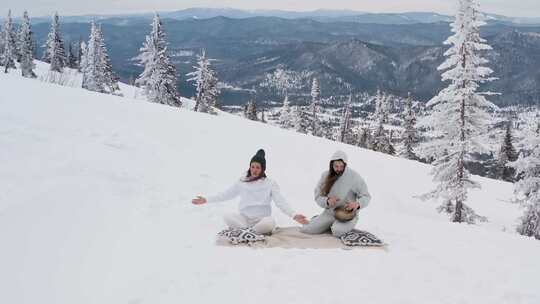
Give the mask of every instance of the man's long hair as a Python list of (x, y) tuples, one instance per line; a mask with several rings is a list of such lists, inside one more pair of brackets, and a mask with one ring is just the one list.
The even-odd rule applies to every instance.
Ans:
[[(329, 163), (329, 173), (327, 176), (324, 184), (321, 191), (321, 195), (326, 196), (328, 195), (332, 187), (341, 175), (336, 172), (333, 167), (333, 164), (335, 160), (334, 160)], [(345, 167), (343, 168), (345, 169), (347, 164), (344, 162)], [(342, 162), (344, 161), (340, 160), (338, 160)]]

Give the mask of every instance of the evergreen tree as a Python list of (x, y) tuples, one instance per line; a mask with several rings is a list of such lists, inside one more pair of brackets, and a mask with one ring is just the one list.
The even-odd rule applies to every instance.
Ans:
[(275, 88), (280, 96), (286, 96), (292, 90), (300, 88), (300, 78), (292, 71), (283, 69), (280, 65), (273, 73), (267, 74), (260, 86), (267, 88)]
[(103, 84), (107, 93), (112, 94), (119, 94), (120, 88), (118, 82), (119, 78), (113, 70), (111, 61), (106, 47), (104, 38), (101, 26), (98, 26), (97, 30), (99, 46), (100, 50), (100, 67), (102, 76)]
[(321, 120), (321, 124), (323, 132), (323, 137), (329, 140), (335, 141), (334, 140), (336, 139), (335, 134), (335, 133), (332, 121), (328, 119), (324, 119), (326, 120)]
[(265, 110), (266, 109), (262, 108), (261, 113), (261, 117), (260, 121), (263, 123), (267, 123), (265, 115)]
[(360, 132), (358, 142), (358, 146), (362, 147), (363, 148), (369, 148), (371, 145), (371, 132), (369, 128), (362, 128)]
[(167, 43), (165, 39), (165, 35), (161, 21), (158, 14), (155, 14), (152, 24), (152, 30), (150, 35), (146, 36), (146, 40), (140, 50), (140, 54), (136, 57), (144, 67), (144, 70), (135, 82), (144, 89), (144, 93), (147, 97), (149, 101), (172, 106), (181, 107), (181, 99), (177, 89), (177, 82), (176, 69), (172, 63), (167, 53)]
[(280, 109), (279, 124), (282, 128), (289, 129), (294, 128), (294, 118), (293, 113), (291, 109), (289, 100), (288, 99), (288, 95), (286, 94), (284, 99), (282, 108)]
[(218, 107), (217, 99), (220, 92), (217, 86), (218, 80), (215, 72), (212, 68), (209, 59), (207, 58), (205, 50), (203, 48), (202, 54), (198, 58), (198, 64), (194, 67), (195, 71), (186, 75), (193, 77), (187, 80), (194, 82), (197, 92), (195, 97), (196, 103), (194, 110), (200, 112), (215, 114), (214, 109)]
[(388, 134), (383, 125), (388, 122), (390, 108), (388, 103), (389, 99), (386, 95), (379, 90), (375, 99), (376, 107), (374, 116), (377, 123), (377, 126), (373, 134), (369, 148), (375, 151), (386, 153), (390, 151), (390, 146)]
[(92, 91), (104, 93), (106, 88), (104, 88), (101, 70), (101, 57), (99, 44), (99, 39), (96, 25), (92, 21), (91, 28), (88, 43), (85, 47), (84, 54), (82, 69), (82, 88)]
[(68, 56), (68, 67), (74, 69), (78, 69), (78, 65), (77, 56), (74, 52), (72, 43), (69, 43)]
[(522, 235), (534, 237), (540, 241), (540, 135), (532, 132), (526, 137), (529, 142), (525, 144), (532, 146), (532, 151), (527, 155), (521, 154), (518, 160), (510, 164), (522, 178), (515, 183), (515, 191), (518, 196), (518, 200), (525, 208), (525, 212), (520, 221), (517, 231)]
[[(82, 73), (85, 69), (88, 64), (87, 65), (88, 60), (87, 59), (88, 55), (87, 48), (88, 50), (86, 43), (83, 41), (82, 40), (79, 46), (80, 57), (79, 64)], [(85, 87), (85, 83), (84, 74), (83, 75), (83, 82), (82, 86), (83, 88)]]
[(309, 130), (312, 135), (321, 137), (323, 135), (323, 131), (320, 122), (319, 115), (320, 97), (321, 95), (319, 82), (317, 78), (313, 78), (311, 93), (312, 101), (310, 107), (310, 123)]
[(59, 19), (58, 13), (55, 13), (51, 26), (51, 29), (48, 35), (47, 40), (44, 46), (45, 50), (43, 60), (44, 61), (50, 64), (50, 71), (62, 72), (64, 67), (67, 65), (67, 59), (62, 39), (61, 38)]
[(396, 153), (396, 151), (393, 144), (393, 130), (390, 130), (389, 135), (386, 142), (384, 153), (391, 155), (395, 155)]
[(9, 10), (8, 15), (1, 33), (2, 37), (2, 44), (1, 63), (4, 68), (4, 72), (7, 73), (10, 68), (16, 69), (15, 62), (18, 56), (17, 53), (17, 42), (14, 27), (11, 16), (11, 10)]
[(91, 91), (113, 94), (119, 90), (118, 79), (112, 70), (110, 60), (107, 54), (107, 50), (105, 45), (101, 28), (93, 22), (91, 24), (91, 31), (88, 43), (84, 52), (85, 56), (83, 60), (84, 64), (82, 68), (83, 78), (82, 87)]
[(388, 145), (388, 139), (387, 132), (384, 127), (383, 123), (379, 123), (373, 133), (373, 135), (370, 142), (369, 149), (376, 151), (385, 153), (387, 149)]
[(83, 50), (85, 46), (85, 44), (82, 40), (82, 36), (79, 40), (77, 52), (77, 69), (80, 73), (82, 70), (82, 64)]
[(417, 145), (419, 141), (416, 128), (416, 119), (415, 114), (412, 107), (412, 100), (410, 92), (407, 98), (403, 115), (403, 126), (404, 130), (402, 134), (403, 149), (401, 152), (401, 156), (413, 160), (419, 159), (414, 151), (414, 149)]
[(376, 107), (374, 115), (376, 120), (379, 124), (385, 124), (388, 122), (390, 110), (390, 98), (384, 93), (382, 93), (379, 89), (375, 98), (375, 105)]
[(292, 113), (293, 127), (295, 131), (300, 133), (307, 134), (309, 126), (309, 122), (307, 118), (307, 114), (302, 110), (302, 107), (298, 106), (294, 106), (292, 109)]
[(246, 112), (245, 110), (246, 118), (254, 121), (258, 121), (257, 110), (256, 104), (254, 101), (250, 101), (247, 103)]
[(341, 119), (338, 137), (338, 141), (340, 142), (347, 143), (351, 143), (352, 141), (352, 129), (353, 125), (352, 116), (352, 94), (351, 94), (348, 101), (343, 109), (342, 117)]
[(24, 11), (23, 18), (19, 33), (19, 44), (20, 66), (23, 77), (33, 78), (37, 77), (33, 70), (35, 68), (34, 57), (34, 52), (33, 48), (34, 46), (30, 21), (27, 11)]
[(497, 167), (498, 171), (498, 175), (501, 179), (510, 182), (514, 182), (515, 169), (507, 165), (510, 162), (516, 161), (518, 157), (517, 153), (513, 145), (513, 138), (511, 130), (511, 123), (507, 123), (506, 130), (502, 145), (499, 151)]
[(2, 25), (0, 25), (0, 66), (2, 65), (2, 61), (1, 61), (3, 57), (4, 47), (4, 37)]
[(430, 118), (430, 125), (441, 138), (437, 143), (438, 151), (447, 151), (435, 160), (432, 172), (434, 180), (438, 185), (436, 189), (424, 196), (426, 198), (442, 198), (445, 204), (452, 204), (451, 220), (455, 222), (462, 222), (473, 223), (477, 220), (487, 220), (475, 213), (471, 208), (466, 205), (468, 189), (479, 188), (480, 184), (470, 179), (470, 174), (465, 166), (465, 160), (475, 142), (474, 138), (482, 132), (489, 123), (490, 117), (487, 110), (497, 108), (484, 97), (483, 93), (478, 92), (479, 85), (490, 80), (489, 76), (493, 71), (483, 65), (489, 62), (480, 56), (480, 52), (491, 49), (480, 36), (479, 27), (485, 24), (481, 19), (480, 13), (475, 0), (460, 0), (458, 12), (454, 21), (451, 25), (453, 34), (445, 43), (452, 46), (444, 53), (448, 58), (438, 69), (446, 72), (442, 73), (442, 80), (451, 83), (426, 105), (434, 110)]
[(319, 103), (321, 94), (320, 86), (319, 82), (317, 78), (313, 78), (311, 92), (312, 102)]

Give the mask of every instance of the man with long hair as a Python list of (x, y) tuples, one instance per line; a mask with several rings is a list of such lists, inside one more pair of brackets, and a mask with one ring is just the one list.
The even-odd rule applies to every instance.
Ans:
[[(315, 189), (315, 201), (320, 207), (325, 208), (323, 212), (301, 228), (301, 232), (309, 234), (321, 234), (330, 230), (334, 236), (339, 237), (353, 230), (358, 220), (357, 211), (367, 206), (371, 199), (366, 183), (359, 174), (347, 166), (348, 159), (346, 154), (342, 151), (337, 151), (332, 156), (329, 165), (329, 170), (323, 173)], [(352, 215), (349, 220), (344, 220), (336, 213), (347, 213)]]

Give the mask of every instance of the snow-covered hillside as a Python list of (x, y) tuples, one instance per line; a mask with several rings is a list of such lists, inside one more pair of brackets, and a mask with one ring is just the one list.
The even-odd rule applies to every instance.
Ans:
[[(540, 303), (538, 280), (540, 276), (540, 242), (517, 235), (513, 228), (521, 212), (518, 207), (509, 203), (512, 197), (512, 184), (479, 178), (484, 188), (470, 193), (470, 206), (489, 219), (488, 223), (473, 226), (450, 223), (445, 216), (437, 213), (435, 204), (420, 201), (413, 196), (432, 190), (429, 166), (280, 129), (227, 114), (213, 116), (121, 97), (100, 94), (23, 78), (12, 72), (0, 78), (0, 303), (20, 304), (127, 303), (131, 304), (182, 303), (484, 303)], [(334, 151), (340, 148), (349, 154), (351, 166), (365, 178), (373, 198), (371, 205), (361, 213), (358, 228), (373, 232), (389, 244), (389, 249), (320, 250), (228, 248), (214, 245), (215, 235), (223, 226), (221, 215), (236, 210), (236, 202), (199, 206), (192, 205), (189, 200), (196, 194), (212, 194), (230, 185), (247, 167), (249, 160), (258, 148), (266, 149), (269, 176), (275, 179), (294, 208), (311, 217), (320, 211), (312, 199), (313, 187)], [(275, 209), (278, 226), (296, 225)]]
[[(35, 67), (34, 71), (37, 76), (37, 80), (48, 83), (75, 88), (81, 88), (82, 84), (82, 74), (75, 69), (68, 68), (64, 68), (63, 73), (51, 72), (49, 69), (49, 64), (43, 61), (35, 60), (36, 67)], [(140, 88), (120, 82), (119, 81), (120, 95), (127, 98), (145, 100), (146, 98)], [(192, 100), (187, 98), (182, 98), (183, 107), (187, 109), (192, 109), (196, 103)], [(11, 69), (8, 74), (19, 75), (21, 73), (20, 69)], [(15, 64), (19, 67), (19, 64)]]

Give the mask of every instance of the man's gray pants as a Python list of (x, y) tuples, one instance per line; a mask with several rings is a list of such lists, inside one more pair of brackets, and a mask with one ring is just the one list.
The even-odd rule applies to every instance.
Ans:
[(307, 234), (319, 234), (326, 233), (329, 229), (335, 237), (339, 237), (353, 230), (358, 220), (358, 216), (349, 221), (345, 222), (341, 222), (337, 221), (334, 217), (334, 211), (327, 209), (322, 213), (311, 220), (309, 224), (303, 226), (300, 231)]

